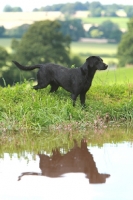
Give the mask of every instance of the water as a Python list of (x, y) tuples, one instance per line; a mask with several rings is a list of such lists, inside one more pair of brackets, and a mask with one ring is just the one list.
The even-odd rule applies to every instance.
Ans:
[(57, 149), (50, 155), (45, 152), (35, 155), (33, 153), (23, 152), (19, 157), (15, 152), (12, 156), (7, 153), (4, 153), (4, 157), (0, 159), (0, 200), (44, 200), (42, 199), (51, 200), (88, 200), (133, 200), (133, 146), (131, 142), (126, 142), (114, 144), (105, 143), (102, 147), (86, 145), (86, 141), (81, 140), (81, 146), (77, 146), (76, 141), (73, 148), (69, 152), (65, 152), (63, 148)]

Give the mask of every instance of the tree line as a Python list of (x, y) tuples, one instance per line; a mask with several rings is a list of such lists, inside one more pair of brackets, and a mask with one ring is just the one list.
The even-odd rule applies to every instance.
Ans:
[[(86, 31), (83, 26), (82, 21), (79, 19), (70, 19), (72, 20), (68, 20), (62, 21), (58, 20), (58, 21), (60, 24), (60, 29), (61, 33), (65, 36), (70, 36), (72, 41), (77, 41), (81, 39), (79, 38), (89, 38), (108, 39), (109, 42), (119, 43), (120, 40), (123, 33), (120, 29), (118, 25), (119, 24), (114, 23), (110, 20), (105, 21), (98, 26), (94, 25), (88, 30)], [(27, 32), (31, 25), (25, 24), (15, 28), (9, 29), (6, 30), (3, 26), (0, 26), (0, 38), (22, 38), (23, 34)]]
[[(119, 17), (119, 15), (117, 13), (118, 10), (123, 10), (125, 13), (127, 17), (131, 18), (133, 15), (133, 6), (131, 5), (114, 4), (108, 5), (109, 4), (105, 5), (101, 4), (99, 1), (89, 2), (88, 1), (85, 3), (78, 2), (72, 3), (68, 3), (64, 4), (64, 3), (59, 4), (55, 4), (51, 6), (47, 6), (39, 8), (35, 8), (34, 7), (33, 12), (44, 11), (60, 11), (64, 14), (73, 14), (77, 11), (89, 11), (90, 14), (89, 15), (93, 17), (99, 17), (106, 16)], [(20, 7), (11, 7), (10, 5), (6, 5), (3, 10), (3, 12), (23, 12), (22, 8)]]

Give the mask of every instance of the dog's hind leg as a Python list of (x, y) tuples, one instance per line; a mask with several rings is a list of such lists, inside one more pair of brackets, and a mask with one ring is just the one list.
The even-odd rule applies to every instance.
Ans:
[(38, 90), (38, 89), (42, 89), (48, 86), (49, 82), (44, 81), (42, 82), (38, 81), (38, 84), (34, 86), (33, 85), (33, 89)]
[(45, 88), (50, 84), (50, 80), (47, 75), (47, 74), (42, 73), (39, 71), (38, 70), (37, 77), (38, 84), (32, 87), (36, 90)]
[(42, 82), (39, 81), (38, 84), (33, 86), (33, 89), (38, 90), (38, 89), (42, 89), (48, 86), (49, 82), (44, 82), (46, 81)]
[(71, 97), (73, 101), (73, 106), (75, 106), (76, 100), (78, 95), (74, 94), (71, 94)]
[(80, 93), (80, 101), (82, 106), (85, 106), (85, 97), (86, 93), (84, 92), (82, 93)]
[(51, 86), (50, 93), (55, 92), (56, 92), (59, 87), (59, 85), (54, 82), (50, 83)]

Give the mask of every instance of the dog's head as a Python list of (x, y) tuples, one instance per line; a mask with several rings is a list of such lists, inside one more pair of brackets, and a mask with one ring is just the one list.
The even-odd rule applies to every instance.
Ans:
[(108, 65), (102, 62), (104, 61), (98, 56), (91, 56), (86, 59), (87, 65), (91, 67), (92, 69), (92, 67), (98, 70), (103, 70), (107, 69)]
[(106, 70), (108, 66), (107, 64), (103, 63), (103, 60), (98, 56), (91, 56), (87, 58), (85, 63), (83, 67), (84, 72), (85, 71), (88, 70), (89, 67), (91, 69), (92, 68), (96, 70)]

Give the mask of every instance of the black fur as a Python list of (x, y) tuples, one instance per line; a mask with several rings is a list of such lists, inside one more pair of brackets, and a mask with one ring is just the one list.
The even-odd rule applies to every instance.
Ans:
[(80, 67), (76, 68), (68, 68), (55, 64), (51, 63), (43, 64), (39, 64), (31, 66), (24, 66), (15, 61), (12, 62), (19, 68), (19, 69), (27, 71), (36, 69), (37, 68), (39, 69), (37, 75), (38, 84), (33, 87), (33, 88), (37, 90), (40, 89), (47, 87), (50, 83), (51, 87), (50, 93), (51, 92), (55, 92), (58, 88), (60, 86), (66, 90), (71, 93), (71, 97), (73, 101), (73, 106), (75, 106), (75, 102), (77, 98), (78, 95), (80, 95), (80, 100), (82, 105), (85, 105), (85, 97), (86, 93), (89, 89), (91, 86), (92, 81), (95, 74), (96, 70), (103, 70), (107, 69), (108, 65), (104, 64), (102, 59), (98, 56), (91, 56), (86, 59), (86, 60), (84, 64)]

